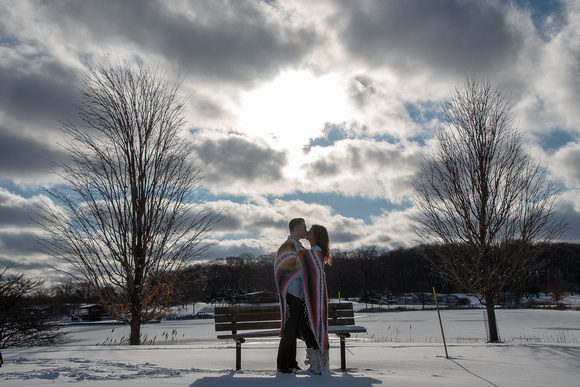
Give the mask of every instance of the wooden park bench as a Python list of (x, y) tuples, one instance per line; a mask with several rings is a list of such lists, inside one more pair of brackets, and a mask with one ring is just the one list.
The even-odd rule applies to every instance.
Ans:
[[(278, 336), (280, 331), (281, 323), (280, 307), (276, 305), (255, 305), (251, 306), (231, 306), (215, 308), (215, 328), (216, 332), (228, 331), (232, 334), (221, 334), (216, 337), (220, 339), (233, 339), (236, 343), (236, 370), (241, 370), (241, 344), (250, 338), (273, 337)], [(340, 337), (341, 370), (346, 372), (346, 349), (345, 342), (351, 333), (365, 333), (367, 328), (355, 325), (353, 303), (328, 303), (328, 326), (329, 334), (335, 334)]]

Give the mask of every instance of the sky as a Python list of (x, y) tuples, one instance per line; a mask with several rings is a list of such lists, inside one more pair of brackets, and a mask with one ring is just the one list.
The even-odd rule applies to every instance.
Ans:
[(23, 269), (45, 274), (53, 262), (33, 248), (36, 234), (33, 208), (43, 198), (39, 187), (59, 184), (50, 168), (51, 162), (65, 160), (59, 122), (75, 118), (74, 104), (80, 101), (79, 80), (87, 65), (110, 57), (167, 69), (167, 79), (184, 78), (180, 91), (186, 100), (187, 138), (197, 143), (197, 157), (206, 170), (202, 188), (208, 204), (225, 215), (212, 237), (218, 243), (205, 258), (273, 253), (288, 234), (287, 223), (293, 217), (305, 217), (307, 225), (322, 224), (329, 229), (332, 248), (345, 250), (368, 246), (391, 249), (416, 245), (408, 214), (413, 211), (411, 182), (419, 167), (419, 159), (432, 148), (436, 131), (444, 124), (438, 107), (470, 75), (501, 86), (510, 97), (516, 123), (531, 153), (547, 166), (550, 177), (563, 184), (558, 210), (570, 225), (562, 240), (579, 244), (580, 215), (580, 1), (474, 0), (371, 1), (367, 0), (207, 1), (63, 1), (0, 0), (0, 265), (15, 261)]

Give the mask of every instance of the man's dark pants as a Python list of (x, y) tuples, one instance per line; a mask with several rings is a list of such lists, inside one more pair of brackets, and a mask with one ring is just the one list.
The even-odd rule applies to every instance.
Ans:
[(298, 365), (296, 359), (296, 345), (297, 337), (302, 337), (306, 343), (307, 349), (317, 345), (314, 336), (308, 324), (307, 312), (305, 302), (299, 298), (287, 293), (286, 300), (288, 307), (288, 314), (279, 345), (277, 360), (277, 370), (290, 369), (297, 369)]

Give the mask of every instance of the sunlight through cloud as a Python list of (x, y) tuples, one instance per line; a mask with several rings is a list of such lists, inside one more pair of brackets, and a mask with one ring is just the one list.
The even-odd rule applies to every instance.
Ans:
[(287, 148), (298, 148), (308, 143), (309, 139), (318, 136), (323, 128), (325, 122), (339, 122), (351, 119), (354, 115), (348, 104), (346, 94), (338, 76), (332, 75), (317, 77), (306, 71), (287, 71), (271, 82), (243, 96), (241, 106), (238, 112), (238, 128), (250, 136), (255, 136), (265, 138), (275, 146)]

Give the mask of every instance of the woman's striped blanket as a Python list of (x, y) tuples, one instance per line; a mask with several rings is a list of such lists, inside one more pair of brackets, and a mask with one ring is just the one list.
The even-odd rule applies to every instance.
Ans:
[(318, 344), (319, 348), (324, 350), (329, 348), (327, 320), (327, 293), (322, 252), (319, 250), (302, 250), (297, 254), (295, 241), (289, 239), (279, 248), (275, 263), (275, 273), (276, 283), (281, 302), (282, 325), (280, 333), (282, 333), (287, 315), (286, 291), (293, 278), (301, 272), (303, 273), (305, 298), (309, 323)]
[(326, 279), (324, 271), (324, 259), (322, 251), (318, 249), (302, 250), (299, 254), (300, 261), (304, 276), (305, 282), (305, 299), (308, 312), (309, 322), (316, 339), (319, 348), (323, 350), (329, 349), (328, 330), (327, 303), (327, 296)]

